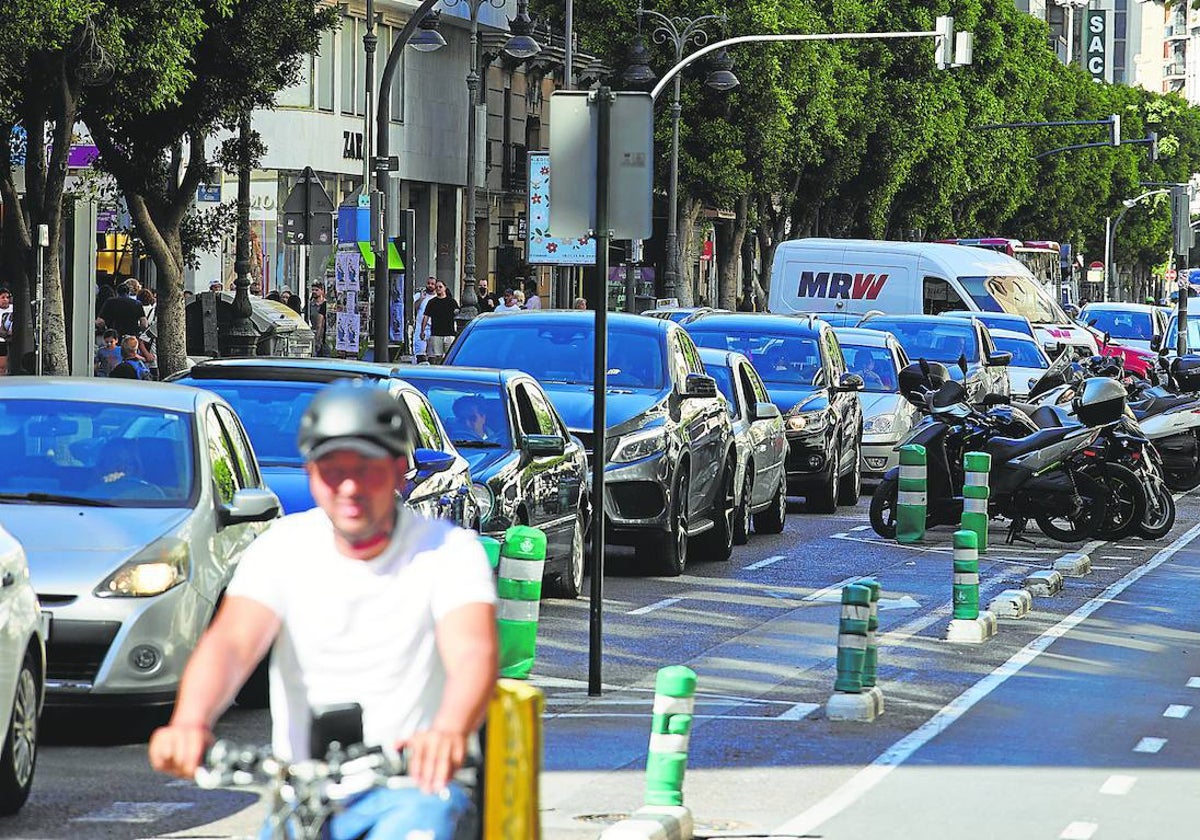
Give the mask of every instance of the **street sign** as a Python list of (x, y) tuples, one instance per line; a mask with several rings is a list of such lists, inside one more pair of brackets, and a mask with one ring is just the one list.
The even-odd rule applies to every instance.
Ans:
[(336, 208), (315, 171), (310, 167), (305, 167), (287, 198), (283, 207), (285, 243), (296, 245), (331, 244), (333, 239), (333, 214)]
[(1093, 261), (1089, 264), (1086, 276), (1086, 281), (1090, 283), (1099, 284), (1104, 282), (1105, 272), (1105, 266), (1103, 262), (1099, 261)]
[(395, 155), (385, 157), (377, 156), (372, 158), (374, 171), (379, 172), (398, 171), (400, 167), (399, 164), (399, 158)]

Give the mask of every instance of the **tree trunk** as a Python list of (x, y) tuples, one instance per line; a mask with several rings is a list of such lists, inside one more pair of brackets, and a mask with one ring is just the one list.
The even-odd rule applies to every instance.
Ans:
[(686, 195), (677, 222), (677, 239), (680, 253), (679, 262), (679, 283), (677, 293), (681, 308), (695, 306), (696, 296), (696, 278), (693, 272), (694, 261), (692, 257), (694, 249), (693, 243), (696, 223), (702, 209), (702, 203), (698, 200)]
[(125, 197), (133, 221), (156, 268), (158, 285), (156, 314), (157, 344), (159, 374), (162, 379), (186, 368), (186, 328), (182, 294), (184, 261), (179, 224), (161, 226), (150, 209), (145, 196), (126, 193)]
[(737, 268), (747, 230), (750, 204), (749, 194), (743, 194), (736, 202), (734, 219), (717, 227), (717, 243), (718, 287), (719, 291), (718, 304), (722, 309), (738, 310), (738, 283)]
[(0, 123), (0, 162), (4, 162), (0, 167), (0, 201), (6, 209), (0, 232), (0, 274), (6, 281), (14, 299), (14, 332), (9, 344), (11, 370), (15, 372), (24, 353), (32, 349), (31, 326), (29, 255), (31, 251), (31, 240), (23, 202), (18, 194), (11, 166), (6, 163), (11, 160), (11, 140), (13, 125)]

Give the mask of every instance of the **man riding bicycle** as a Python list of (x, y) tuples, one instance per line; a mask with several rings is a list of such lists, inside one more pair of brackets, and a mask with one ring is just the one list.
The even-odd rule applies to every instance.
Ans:
[(407, 750), (415, 787), (371, 790), (331, 819), (331, 836), (386, 840), (416, 836), (449, 840), (473, 805), (454, 775), (463, 765), (473, 734), (484, 719), (496, 678), (497, 658), (494, 585), (489, 564), (474, 535), (443, 521), (424, 519), (399, 504), (412, 461), (414, 435), (407, 412), (381, 389), (359, 383), (334, 383), (314, 397), (301, 422), (298, 441), (317, 508), (281, 519), (245, 551), (221, 606), (186, 666), (170, 723), (153, 734), (149, 748), (150, 762), (158, 770), (191, 779), (213, 740), (212, 727), (269, 648), (273, 752), (283, 760), (309, 759), (310, 708), (339, 703), (357, 703), (362, 706), (364, 744)]

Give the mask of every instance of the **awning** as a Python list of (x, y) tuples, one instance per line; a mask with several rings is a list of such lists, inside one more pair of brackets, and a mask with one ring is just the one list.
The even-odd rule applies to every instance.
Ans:
[[(388, 268), (391, 270), (403, 270), (404, 266), (395, 244), (389, 240), (387, 247), (388, 249)], [(375, 256), (368, 242), (357, 242), (364, 261), (368, 269), (373, 270), (375, 265)]]

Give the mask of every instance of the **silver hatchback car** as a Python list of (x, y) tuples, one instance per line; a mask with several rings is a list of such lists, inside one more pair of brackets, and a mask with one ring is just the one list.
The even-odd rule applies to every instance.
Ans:
[(207, 624), (244, 548), (279, 514), (279, 501), (263, 484), (255, 456), (241, 424), (229, 405), (207, 390), (136, 381), (20, 377), (0, 383), (0, 521), (25, 547), (33, 586), (48, 617), (46, 703), (166, 704), (172, 701), (187, 658)]

